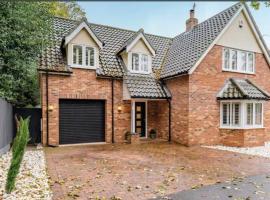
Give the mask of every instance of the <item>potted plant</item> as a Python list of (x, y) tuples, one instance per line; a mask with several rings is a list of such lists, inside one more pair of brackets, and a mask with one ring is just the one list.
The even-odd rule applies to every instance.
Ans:
[(125, 140), (128, 142), (126, 143), (131, 143), (131, 132), (130, 131), (126, 131), (125, 134)]
[(157, 134), (157, 131), (155, 129), (151, 129), (149, 133), (149, 135), (151, 139), (155, 139)]

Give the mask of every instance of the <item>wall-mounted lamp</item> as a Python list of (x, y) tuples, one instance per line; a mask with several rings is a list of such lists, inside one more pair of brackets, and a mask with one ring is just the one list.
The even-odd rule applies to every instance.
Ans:
[(118, 106), (117, 108), (118, 112), (121, 112), (122, 110), (122, 106)]
[(242, 28), (243, 26), (243, 20), (239, 20), (239, 27)]
[(54, 107), (51, 105), (49, 105), (48, 108), (49, 111), (53, 111)]

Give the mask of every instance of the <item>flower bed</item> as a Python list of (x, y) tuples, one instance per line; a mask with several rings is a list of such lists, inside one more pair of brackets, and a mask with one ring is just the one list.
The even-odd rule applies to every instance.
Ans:
[(26, 150), (18, 176), (16, 180), (15, 190), (11, 194), (7, 194), (4, 192), (5, 186), (6, 178), (11, 158), (11, 153), (9, 152), (5, 154), (0, 157), (0, 198), (9, 200), (14, 199), (41, 199), (48, 200), (52, 199), (52, 194), (49, 187), (48, 178), (46, 171), (46, 166), (44, 154), (43, 150)]

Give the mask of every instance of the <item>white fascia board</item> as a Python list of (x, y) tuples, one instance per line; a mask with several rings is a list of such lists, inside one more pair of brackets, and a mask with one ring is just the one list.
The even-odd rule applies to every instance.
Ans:
[(235, 13), (235, 14), (226, 26), (220, 33), (207, 49), (202, 55), (192, 68), (188, 71), (188, 74), (192, 74), (196, 69), (198, 66), (209, 52), (217, 42), (220, 38), (230, 26), (234, 20), (239, 14), (243, 9), (243, 4), (240, 9), (239, 7), (239, 9), (237, 13)]
[(149, 50), (154, 57), (155, 55), (155, 51), (151, 46), (147, 40), (141, 32), (132, 42), (133, 43), (129, 44), (126, 48), (126, 51), (129, 52), (136, 43), (141, 39), (143, 40)]
[(101, 50), (103, 46), (103, 44), (96, 36), (86, 23), (87, 22), (82, 22), (75, 30), (65, 37), (65, 46), (80, 32), (84, 27), (90, 35), (97, 44)]
[(209, 52), (217, 42), (220, 38), (230, 26), (236, 17), (243, 11), (244, 14), (247, 19), (248, 22), (251, 27), (254, 34), (258, 43), (262, 50), (264, 54), (269, 65), (270, 65), (270, 59), (269, 54), (265, 45), (261, 38), (259, 36), (258, 29), (254, 22), (251, 18), (250, 13), (249, 13), (244, 5), (241, 6), (241, 7), (235, 15), (226, 26), (218, 36), (212, 43), (200, 58), (193, 67), (189, 70), (188, 74), (192, 74), (195, 70), (197, 67)]
[(270, 65), (270, 59), (269, 54), (264, 42), (260, 36), (259, 33), (257, 26), (254, 21), (250, 15), (250, 14), (245, 6), (243, 7), (243, 11), (248, 22), (251, 27), (252, 30), (258, 43), (259, 43), (259, 45), (263, 52), (269, 65)]

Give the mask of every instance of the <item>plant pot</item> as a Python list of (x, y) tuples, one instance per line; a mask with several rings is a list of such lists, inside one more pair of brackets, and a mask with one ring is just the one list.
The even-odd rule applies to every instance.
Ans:
[(126, 142), (130, 144), (131, 142), (131, 133), (130, 132), (126, 132), (125, 135), (125, 140), (128, 141)]

